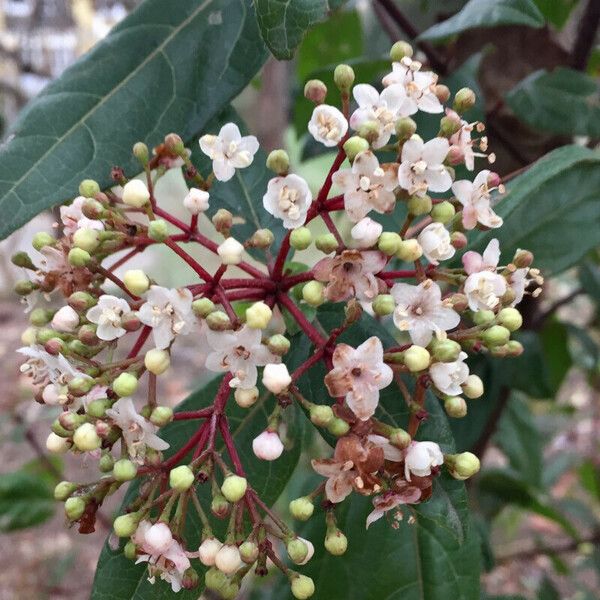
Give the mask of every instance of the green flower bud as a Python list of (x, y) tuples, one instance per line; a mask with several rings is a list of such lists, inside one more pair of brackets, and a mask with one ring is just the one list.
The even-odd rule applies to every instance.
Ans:
[(87, 198), (94, 198), (100, 191), (99, 185), (96, 181), (89, 179), (85, 179), (80, 183), (79, 188), (79, 194)]
[(94, 400), (87, 405), (86, 413), (92, 417), (101, 418), (105, 416), (105, 411), (112, 406), (112, 402), (106, 398), (104, 399), (98, 399)]
[(170, 365), (170, 355), (166, 350), (152, 349), (145, 353), (144, 364), (148, 371), (156, 375), (160, 375), (168, 369)]
[(37, 308), (30, 312), (29, 320), (31, 324), (37, 327), (41, 327), (46, 324), (50, 322), (53, 316), (54, 312), (50, 310), (39, 308)]
[(440, 121), (440, 127), (439, 136), (442, 137), (449, 138), (454, 134), (459, 131), (462, 125), (461, 120), (455, 116), (443, 116)]
[(465, 401), (462, 397), (447, 397), (444, 403), (444, 408), (449, 417), (456, 418), (463, 418), (467, 413), (467, 405)]
[(212, 222), (216, 230), (220, 233), (226, 237), (228, 237), (231, 228), (233, 224), (233, 216), (231, 212), (226, 209), (220, 208), (215, 213), (212, 218)]
[(522, 344), (516, 340), (510, 340), (507, 345), (508, 354), (511, 356), (519, 356), (523, 353), (524, 349)]
[(83, 267), (87, 265), (91, 259), (90, 254), (86, 251), (80, 248), (72, 248), (68, 254), (68, 260), (69, 264), (75, 267)]
[(337, 528), (332, 528), (332, 530), (327, 532), (325, 539), (324, 546), (329, 553), (335, 556), (341, 556), (346, 552), (348, 545), (348, 541), (344, 533)]
[(476, 101), (476, 96), (474, 92), (470, 88), (464, 87), (466, 88), (462, 88), (456, 93), (454, 101), (453, 108), (457, 113), (461, 114), (465, 112), (474, 106)]
[(453, 362), (457, 360), (461, 350), (461, 346), (457, 342), (448, 339), (444, 340), (438, 340), (434, 338), (431, 345), (431, 351), (436, 362)]
[(369, 149), (369, 144), (367, 140), (359, 136), (352, 136), (346, 140), (343, 146), (344, 151), (349, 161), (352, 163), (358, 154)]
[(150, 280), (143, 270), (139, 269), (132, 269), (126, 271), (123, 276), (123, 282), (128, 291), (135, 295), (143, 295), (149, 288), (150, 284)]
[(46, 232), (38, 232), (33, 236), (32, 243), (33, 248), (39, 251), (43, 248), (47, 246), (54, 246), (58, 240)]
[(247, 326), (253, 329), (265, 329), (268, 325), (272, 316), (272, 309), (264, 302), (260, 301), (251, 305), (246, 311), (246, 322)]
[(533, 262), (534, 258), (533, 254), (529, 251), (525, 250), (520, 250), (514, 255), (513, 262), (517, 268), (525, 268), (530, 266)]
[(137, 548), (135, 543), (130, 540), (125, 545), (123, 551), (124, 556), (129, 560), (133, 560), (137, 558)]
[(289, 510), (292, 517), (300, 521), (307, 521), (313, 515), (314, 511), (314, 504), (310, 498), (306, 497), (301, 497), (291, 501), (289, 505)]
[(443, 104), (447, 103), (451, 95), (450, 89), (446, 85), (438, 84), (434, 86), (434, 92), (439, 101)]
[(408, 140), (416, 133), (417, 127), (416, 122), (412, 118), (408, 117), (404, 117), (397, 120), (395, 126), (395, 131), (399, 141), (403, 142)]
[(129, 513), (127, 514), (121, 515), (116, 518), (113, 523), (113, 528), (117, 537), (129, 537), (133, 535), (137, 529), (140, 516), (136, 513)]
[(412, 195), (409, 199), (407, 203), (407, 207), (410, 215), (415, 216), (423, 215), (429, 213), (432, 209), (433, 204), (431, 198), (427, 195), (422, 196), (416, 195)]
[(224, 496), (220, 494), (216, 494), (213, 498), (211, 504), (211, 511), (216, 517), (221, 518), (226, 517), (229, 513), (231, 506)]
[(289, 351), (291, 344), (289, 340), (285, 336), (280, 334), (277, 334), (270, 337), (267, 343), (268, 349), (274, 354), (278, 356), (283, 356)]
[(304, 90), (304, 95), (306, 99), (316, 104), (320, 104), (323, 103), (327, 95), (327, 88), (325, 84), (320, 80), (313, 79), (308, 81), (305, 85)]
[(397, 233), (391, 232), (383, 232), (379, 238), (378, 243), (378, 249), (386, 255), (389, 256), (395, 255), (398, 251), (402, 242), (402, 238)]
[(462, 386), (462, 390), (466, 397), (470, 399), (474, 399), (478, 398), (482, 396), (484, 392), (484, 386), (481, 378), (473, 374), (469, 375), (466, 381)]
[(138, 379), (133, 373), (123, 372), (113, 381), (112, 388), (115, 393), (120, 397), (127, 397), (134, 394), (138, 387)]
[(355, 74), (353, 68), (345, 64), (337, 65), (334, 71), (334, 83), (342, 93), (348, 93), (354, 82), (355, 78)]
[(170, 133), (165, 136), (164, 141), (165, 146), (170, 152), (179, 156), (185, 152), (185, 148), (184, 143), (181, 137), (175, 133)]
[(393, 62), (399, 62), (405, 57), (411, 58), (413, 55), (413, 48), (408, 42), (404, 41), (399, 41), (394, 43), (390, 51), (390, 57)]
[(330, 433), (336, 437), (342, 437), (348, 433), (350, 429), (350, 425), (344, 420), (340, 418), (336, 417), (328, 424), (327, 428)]
[(403, 352), (403, 361), (407, 368), (412, 372), (417, 372), (425, 370), (429, 367), (431, 358), (429, 352), (423, 347), (417, 345), (413, 345)]
[(94, 251), (98, 246), (100, 242), (97, 230), (89, 228), (79, 228), (73, 235), (73, 242), (76, 247), (86, 251), (89, 253)]
[(372, 304), (372, 308), (374, 312), (377, 316), (385, 316), (393, 313), (395, 309), (395, 302), (393, 298), (390, 294), (379, 294), (374, 300)]
[(78, 312), (82, 312), (87, 310), (93, 306), (97, 303), (97, 299), (90, 294), (84, 291), (77, 291), (72, 293), (67, 300), (68, 304), (75, 310)]
[(225, 311), (217, 310), (210, 313), (206, 318), (206, 322), (209, 328), (214, 331), (224, 331), (232, 328), (232, 323)]
[(472, 314), (473, 322), (477, 325), (481, 326), (485, 326), (493, 323), (495, 319), (495, 315), (493, 311), (489, 310), (481, 310), (475, 312)]
[(236, 402), (240, 407), (244, 408), (248, 408), (256, 403), (259, 396), (259, 391), (257, 387), (253, 387), (248, 389), (236, 388), (234, 394), (234, 398)]
[(258, 229), (250, 238), (248, 243), (250, 247), (257, 248), (266, 249), (270, 247), (273, 243), (275, 238), (273, 232), (270, 230), (265, 228), (263, 229)]
[(291, 591), (293, 596), (298, 600), (305, 600), (313, 596), (315, 589), (313, 580), (307, 576), (294, 573), (291, 577)]
[(37, 339), (37, 330), (33, 327), (27, 327), (22, 333), (20, 338), (22, 343), (26, 346), (30, 346), (36, 343)]
[(94, 387), (95, 383), (93, 379), (88, 377), (79, 376), (73, 378), (68, 384), (68, 389), (70, 393), (77, 397), (80, 397), (86, 394)]
[(497, 316), (496, 323), (505, 327), (510, 331), (513, 332), (517, 330), (522, 326), (523, 322), (522, 316), (519, 311), (515, 308), (508, 307), (500, 310)]
[(296, 250), (303, 250), (307, 249), (310, 245), (312, 241), (312, 235), (310, 231), (307, 227), (302, 226), (295, 229), (291, 231), (290, 236), (290, 246)]
[(315, 245), (317, 249), (326, 254), (329, 254), (335, 251), (338, 247), (338, 243), (333, 233), (329, 233), (318, 236), (315, 241)]
[(449, 223), (454, 217), (456, 211), (453, 204), (448, 201), (444, 201), (434, 205), (431, 211), (431, 217), (434, 222), (438, 222), (444, 224)]
[(149, 158), (149, 151), (148, 146), (142, 142), (138, 142), (134, 144), (132, 151), (134, 156), (141, 164), (144, 168), (148, 162)]
[(95, 427), (90, 423), (84, 423), (76, 429), (73, 435), (73, 442), (77, 449), (83, 452), (87, 451), (91, 451), (99, 448), (101, 444), (101, 440), (96, 431)]
[(110, 472), (114, 469), (115, 462), (113, 458), (109, 453), (106, 453), (101, 456), (99, 463), (99, 468), (101, 472), (106, 473)]
[(219, 592), (227, 586), (229, 582), (227, 575), (216, 568), (212, 567), (206, 571), (205, 576), (205, 584), (208, 590), (213, 590)]
[(169, 484), (171, 488), (179, 492), (187, 491), (194, 484), (195, 476), (191, 468), (187, 465), (180, 465), (170, 471), (169, 478)]
[(482, 333), (482, 339), (485, 345), (489, 347), (500, 346), (507, 344), (510, 338), (510, 331), (506, 327), (498, 325), (494, 325)]
[(277, 174), (283, 176), (288, 174), (290, 164), (289, 157), (286, 151), (282, 149), (277, 149), (270, 152), (267, 158), (266, 163), (267, 168), (271, 170)]
[(157, 242), (163, 242), (169, 235), (167, 222), (162, 219), (157, 219), (150, 222), (148, 226), (148, 237), (153, 240)]
[(312, 405), (309, 412), (311, 422), (315, 425), (321, 427), (327, 427), (331, 422), (334, 418), (334, 414), (332, 408), (327, 405)]
[(16, 294), (22, 296), (26, 296), (32, 293), (36, 289), (36, 285), (32, 282), (28, 280), (18, 280), (14, 286), (14, 290)]
[(206, 298), (202, 298), (195, 300), (192, 304), (192, 309), (194, 313), (198, 316), (202, 318), (206, 318), (209, 314), (215, 311), (215, 305), (210, 299)]
[(240, 556), (243, 562), (247, 564), (252, 564), (256, 561), (258, 557), (259, 551), (258, 545), (254, 542), (250, 541), (246, 541), (240, 545), (239, 550)]
[(51, 427), (51, 431), (57, 435), (62, 438), (68, 438), (71, 436), (71, 432), (67, 430), (61, 425), (59, 420), (57, 419), (52, 423)]
[(465, 480), (476, 474), (480, 469), (480, 462), (476, 455), (469, 452), (458, 453), (460, 454), (447, 455), (444, 457), (446, 466), (453, 478), (460, 480)]
[(401, 242), (397, 252), (396, 257), (403, 261), (408, 262), (413, 262), (417, 260), (421, 257), (423, 253), (422, 249), (420, 245), (416, 239), (408, 239)]
[(232, 503), (237, 502), (243, 498), (247, 490), (247, 480), (243, 477), (231, 474), (226, 477), (221, 487), (221, 491), (226, 500)]
[(157, 406), (151, 412), (149, 420), (155, 425), (159, 427), (163, 427), (173, 420), (174, 413), (172, 408), (165, 406)]
[(369, 120), (362, 123), (359, 127), (357, 131), (358, 135), (366, 140), (370, 143), (374, 142), (378, 139), (380, 132), (380, 125), (378, 121), (373, 120)]
[(137, 474), (137, 467), (131, 460), (127, 459), (121, 459), (114, 462), (113, 472), (114, 478), (118, 481), (124, 482), (133, 480)]
[(24, 251), (20, 251), (11, 256), (11, 261), (15, 266), (32, 270), (35, 270), (36, 268), (28, 254)]
[[(105, 214), (105, 210), (103, 205), (98, 201), (94, 199), (90, 198), (86, 198), (81, 208), (83, 215), (90, 219), (96, 220), (102, 218)], [(102, 239), (103, 232), (99, 232), (100, 239)]]
[(412, 440), (410, 435), (403, 429), (399, 428), (395, 428), (390, 435), (390, 443), (400, 449), (404, 449), (408, 447)]
[(80, 497), (68, 497), (65, 502), (65, 513), (68, 519), (72, 521), (76, 521), (82, 516), (84, 512), (86, 507), (86, 503), (84, 499)]
[(293, 538), (288, 542), (286, 547), (288, 555), (293, 562), (297, 564), (302, 564), (308, 555), (309, 549), (308, 545), (300, 538)]
[(64, 501), (71, 496), (71, 494), (78, 488), (77, 484), (67, 481), (61, 481), (55, 486), (54, 491), (54, 498), (58, 501)]
[(325, 301), (324, 290), (324, 286), (321, 282), (315, 281), (311, 281), (306, 283), (302, 289), (302, 296), (305, 301), (310, 305), (316, 307), (320, 306)]
[(58, 420), (63, 427), (68, 431), (73, 431), (81, 425), (86, 422), (85, 417), (82, 415), (77, 414), (71, 411), (66, 411), (59, 414)]

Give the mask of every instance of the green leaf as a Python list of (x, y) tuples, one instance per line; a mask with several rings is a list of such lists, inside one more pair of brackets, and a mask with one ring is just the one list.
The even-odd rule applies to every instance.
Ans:
[(561, 597), (559, 592), (550, 580), (546, 577), (545, 577), (538, 591), (537, 600), (560, 600)]
[(590, 261), (587, 261), (581, 265), (579, 269), (579, 279), (583, 289), (595, 302), (600, 303), (600, 266)]
[(53, 515), (56, 508), (56, 503), (53, 496), (53, 490), (46, 480), (31, 472), (22, 470), (4, 474), (0, 478), (0, 529), (2, 533), (34, 526), (43, 523)]
[(515, 86), (506, 96), (506, 101), (518, 118), (535, 129), (556, 134), (598, 137), (600, 133), (600, 100), (597, 83), (592, 77), (569, 68), (561, 67), (551, 72), (542, 69), (533, 73)]
[(534, 0), (538, 8), (546, 19), (559, 29), (562, 29), (566, 23), (572, 11), (578, 4), (579, 0)]
[(254, 0), (254, 5), (258, 22), (263, 39), (275, 57), (279, 59), (291, 59), (296, 49), (309, 29), (327, 17), (329, 11), (337, 8), (343, 4), (344, 0)]
[[(285, 418), (287, 423), (289, 444), (276, 464), (257, 459), (251, 449), (252, 440), (265, 428), (268, 416), (274, 405), (273, 397), (263, 397), (250, 409), (241, 409), (232, 401), (228, 403), (227, 409), (231, 431), (242, 460), (249, 481), (266, 504), (273, 504), (286, 485), (300, 457), (305, 418), (299, 410), (293, 406), (286, 410)], [(169, 585), (159, 580), (153, 585), (148, 582), (145, 563), (137, 565), (123, 556), (122, 550), (112, 550), (107, 541), (99, 558), (91, 600), (135, 600), (176, 598), (180, 600), (195, 600), (201, 595), (202, 587), (174, 594)], [(197, 429), (198, 421), (174, 421), (161, 431), (161, 436), (171, 444), (171, 448), (165, 453), (167, 457), (183, 445)], [(220, 380), (214, 380), (205, 387), (193, 393), (178, 407), (178, 411), (197, 410), (212, 404)], [(200, 542), (201, 524), (192, 506), (186, 520), (185, 539), (189, 548), (196, 548)], [(308, 339), (297, 339), (288, 356), (290, 370), (306, 358), (309, 346)], [(207, 486), (198, 486), (198, 494), (205, 508), (209, 505), (210, 491)], [(217, 534), (222, 535), (227, 523), (214, 523)], [(135, 496), (137, 486), (132, 486), (128, 491), (126, 502)], [(192, 563), (202, 578), (204, 568), (196, 560)]]
[(592, 248), (600, 243), (600, 213), (598, 209), (600, 182), (600, 153), (580, 146), (564, 146), (547, 154), (524, 173), (507, 183), (507, 193), (494, 208), (505, 220), (502, 228), (480, 233), (473, 238), (471, 248), (482, 252), (492, 238), (499, 238), (504, 264), (510, 261), (518, 248), (527, 248), (535, 254), (535, 267), (541, 268), (545, 275), (556, 274), (574, 265)]
[(167, 11), (163, 0), (146, 0), (114, 29), (107, 37), (40, 94), (23, 113), (14, 129), (14, 134), (0, 150), (0, 212), (3, 216), (0, 233), (3, 238), (41, 211), (76, 195), (79, 182), (85, 178), (96, 179), (104, 188), (110, 184), (110, 168), (117, 163), (129, 174), (136, 173), (136, 164), (131, 154), (132, 145), (140, 139), (153, 146), (174, 130), (187, 140), (202, 129), (252, 78), (262, 65), (266, 55), (251, 9), (244, 0), (207, 0), (196, 2), (172, 0)]
[(505, 25), (522, 25), (540, 29), (544, 24), (544, 17), (532, 0), (470, 0), (459, 12), (450, 18), (429, 28), (419, 36), (419, 39), (428, 40), (440, 40), (473, 28), (487, 28)]

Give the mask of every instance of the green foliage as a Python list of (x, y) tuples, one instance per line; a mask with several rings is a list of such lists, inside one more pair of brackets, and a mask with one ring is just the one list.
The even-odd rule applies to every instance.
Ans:
[(420, 35), (418, 39), (429, 40), (440, 40), (474, 28), (486, 28), (504, 25), (522, 25), (537, 28), (544, 26), (544, 17), (533, 0), (470, 0), (463, 9), (452, 17), (438, 24), (432, 26)]
[(146, 0), (114, 29), (111, 34), (49, 86), (25, 110), (14, 129), (14, 137), (0, 149), (0, 211), (4, 216), (0, 230), (0, 237), (5, 237), (40, 211), (76, 195), (79, 182), (84, 178), (95, 178), (103, 187), (110, 184), (110, 167), (117, 163), (130, 175), (139, 170), (131, 154), (132, 145), (140, 139), (154, 146), (169, 132), (176, 131), (187, 141), (198, 133), (254, 76), (263, 63), (266, 55), (251, 9), (244, 0), (208, 0), (201, 3), (173, 0), (166, 11), (163, 0)]
[(343, 4), (345, 0), (254, 0), (254, 6), (262, 37), (274, 56), (279, 59), (291, 59), (296, 49), (309, 29), (327, 17), (329, 11), (336, 9)]
[(556, 27), (561, 30), (566, 23), (572, 12), (579, 2), (579, 0), (534, 0), (538, 8), (546, 19)]
[(572, 135), (584, 135), (598, 138), (600, 134), (600, 109), (597, 83), (592, 77), (572, 69), (560, 67), (551, 72), (540, 70), (533, 73), (522, 81), (507, 94), (506, 99), (508, 104), (520, 119), (535, 129), (557, 134)]
[(32, 466), (14, 472), (3, 474), (0, 478), (0, 531), (4, 533), (41, 524), (50, 518), (54, 513), (56, 505), (53, 495), (53, 488), (45, 477), (40, 477)]

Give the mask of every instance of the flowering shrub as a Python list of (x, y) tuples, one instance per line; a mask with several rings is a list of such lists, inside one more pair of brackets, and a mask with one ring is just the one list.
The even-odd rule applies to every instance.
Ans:
[[(226, 184), (255, 161), (259, 142), (232, 122), (200, 138), (199, 148), (188, 149), (175, 133), (151, 151), (141, 141), (132, 148), (145, 176), (129, 181), (119, 169), (112, 171), (117, 186), (103, 191), (94, 180), (81, 181), (78, 197), (60, 209), (59, 237), (40, 232), (33, 238), (34, 255), (19, 253), (12, 260), (30, 275), (16, 286), (27, 304), (32, 325), (23, 335), (24, 372), (31, 376), (38, 402), (63, 408), (47, 439), (48, 451), (77, 454), (99, 473), (84, 483), (64, 481), (57, 485), (54, 496), (64, 503), (66, 516), (83, 534), (94, 530), (95, 514), (106, 498), (129, 481), (135, 485), (113, 526), (128, 559), (148, 564), (148, 579), (165, 579), (175, 592), (198, 585), (199, 576), (190, 558), (206, 566), (205, 586), (234, 599), (246, 574), (265, 575), (270, 564), (287, 575), (294, 598), (309, 598), (314, 592), (314, 582), (299, 568), (311, 559), (316, 541), (301, 538), (268, 505), (244, 470), (245, 459), (251, 451), (258, 460), (277, 462), (295, 442), (289, 421), (295, 403), (334, 446), (333, 452), (311, 460), (321, 482), (290, 503), (289, 511), (296, 520), (326, 519), (325, 549), (337, 557), (351, 544), (336, 523), (336, 510), (352, 493), (370, 497), (373, 507), (364, 526), (390, 515), (393, 528), (413, 506), (429, 501), (441, 471), (460, 481), (479, 471), (479, 459), (471, 453), (444, 452), (437, 439), (421, 439), (419, 428), (428, 418), (426, 395), (432, 391), (451, 418), (465, 417), (469, 401), (486, 395), (481, 379), (469, 371), (468, 356), (484, 352), (500, 359), (520, 355), (524, 348), (510, 337), (523, 323), (516, 305), (542, 283), (530, 252), (519, 249), (510, 263), (501, 264), (499, 242), (493, 237), (482, 254), (468, 249), (470, 231), (503, 226), (492, 205), (504, 189), (499, 176), (488, 168), (475, 173), (476, 158), (493, 165), (482, 123), (469, 123), (460, 116), (476, 102), (474, 92), (464, 87), (451, 100), (449, 89), (412, 57), (412, 48), (401, 41), (393, 46), (391, 71), (383, 80), (382, 92), (365, 83), (354, 84), (354, 71), (347, 65), (338, 65), (333, 76), (342, 98), (340, 107), (327, 104), (327, 87), (319, 80), (308, 81), (304, 96), (316, 104), (307, 129), (317, 142), (339, 150), (315, 197), (303, 177), (290, 172), (289, 160), (283, 149), (270, 152), (266, 165), (275, 173), (264, 191), (263, 207), (278, 223), (277, 230), (258, 229), (245, 239), (234, 237), (236, 220), (245, 218), (213, 203), (213, 184)], [(198, 348), (208, 349), (204, 367), (220, 377), (213, 399), (203, 408), (174, 412), (157, 394), (157, 381), (177, 358), (179, 336), (189, 336)], [(158, 243), (167, 247), (194, 271), (195, 279), (179, 289), (166, 288), (133, 264), (144, 250)], [(190, 217), (183, 222), (157, 203), (154, 187), (168, 169), (183, 168), (191, 189), (181, 200)], [(276, 399), (264, 420), (264, 430), (243, 448), (238, 445), (227, 412), (232, 402), (246, 410), (264, 404), (270, 394)], [(161, 428), (174, 421), (193, 422), (195, 432), (178, 448), (161, 439)], [(396, 389), (394, 401), (409, 413), (401, 429), (380, 406), (381, 390)], [(420, 111), (440, 116), (438, 136), (422, 140), (411, 116)], [(382, 337), (375, 326), (353, 346), (339, 339), (373, 316), (393, 334)], [(325, 368), (320, 387), (327, 390), (329, 402), (319, 403), (302, 383), (305, 374)], [(300, 272), (289, 262), (293, 252), (313, 246), (324, 256)], [(213, 274), (185, 249), (190, 243), (219, 258), (220, 265)], [(326, 304), (340, 319), (331, 329), (314, 319), (314, 309)], [(201, 521), (201, 540), (193, 546), (186, 534), (186, 521), (194, 512)], [(190, 157), (201, 152), (211, 160), (210, 172), (200, 173)], [(38, 302), (62, 295), (66, 303), (56, 310), (38, 307)], [(309, 223), (320, 218), (330, 232), (314, 238)], [(207, 235), (208, 219), (199, 219), (210, 207), (218, 244)], [(295, 344), (311, 347), (299, 361)], [(217, 536), (215, 523), (227, 520), (225, 533)], [(350, 221), (349, 235), (343, 235), (337, 225)], [(119, 278), (114, 271), (127, 263), (128, 270)], [(285, 553), (296, 568), (287, 567)]]

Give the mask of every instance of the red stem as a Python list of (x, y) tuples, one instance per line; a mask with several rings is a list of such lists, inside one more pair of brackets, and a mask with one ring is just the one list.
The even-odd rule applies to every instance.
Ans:
[(129, 359), (136, 357), (151, 333), (152, 329), (150, 326), (144, 326), (139, 335), (135, 343), (126, 358)]
[(204, 409), (196, 411), (185, 411), (179, 412), (174, 414), (173, 420), (181, 420), (202, 419), (207, 418), (211, 416), (213, 412), (213, 407), (209, 407)]
[(307, 319), (302, 312), (292, 300), (284, 294), (280, 293), (277, 296), (278, 303), (287, 309), (312, 342), (318, 346), (322, 346), (326, 340), (318, 331)]
[(415, 278), (416, 274), (416, 270), (398, 270), (396, 271), (385, 271), (378, 274), (377, 277), (385, 280), (390, 279)]
[(194, 434), (183, 447), (182, 447), (173, 455), (163, 463), (163, 468), (169, 468), (181, 460), (190, 450), (196, 446), (205, 445), (209, 430), (208, 425), (209, 421), (205, 421), (199, 429)]
[(164, 240), (164, 243), (183, 259), (204, 281), (212, 281), (212, 276), (192, 257), (184, 250), (169, 238)]

